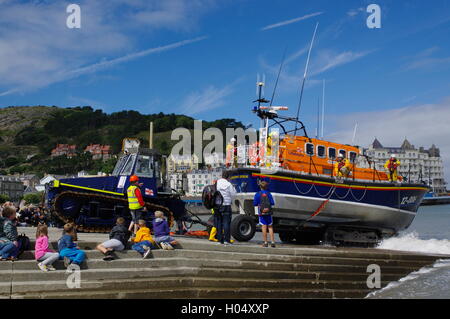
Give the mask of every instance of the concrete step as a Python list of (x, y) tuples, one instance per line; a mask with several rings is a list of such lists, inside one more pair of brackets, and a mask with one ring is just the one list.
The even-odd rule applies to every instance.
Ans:
[[(366, 273), (367, 269), (367, 265), (356, 265), (304, 264), (283, 262), (261, 261), (235, 260), (231, 259), (225, 260), (176, 257), (161, 257), (152, 259), (132, 258), (124, 258), (106, 262), (101, 259), (88, 259), (81, 265), (81, 269), (109, 269), (113, 270), (116, 268), (153, 268), (184, 266), (189, 267), (216, 267), (222, 269), (238, 269), (236, 268), (274, 271), (282, 270), (289, 271), (312, 272), (321, 272)], [(390, 273), (391, 274), (406, 274), (416, 270), (414, 267), (394, 266), (382, 266), (381, 269), (382, 274)], [(34, 270), (38, 269), (36, 260), (21, 260), (12, 263), (14, 270)], [(64, 270), (63, 260), (59, 260), (53, 264), (56, 269)], [(0, 263), (0, 270), (7, 270), (11, 268), (10, 262)]]
[[(155, 268), (147, 267), (145, 268), (118, 268), (110, 269), (106, 268), (98, 269), (88, 269), (82, 270), (80, 275), (82, 280), (100, 280), (111, 279), (144, 278), (164, 277), (173, 276), (195, 276), (199, 270), (194, 267), (182, 267), (160, 268)], [(19, 282), (24, 281), (45, 281), (66, 280), (70, 274), (70, 273), (65, 270), (59, 270), (47, 272), (43, 272), (40, 270), (30, 270), (14, 270), (13, 275), (14, 280)], [(0, 278), (2, 278), (2, 282), (5, 282), (2, 277), (13, 272), (1, 270), (0, 273)]]
[[(410, 261), (391, 259), (357, 258), (338, 257), (314, 256), (303, 256), (279, 255), (264, 253), (231, 252), (225, 251), (211, 251), (184, 249), (179, 249), (171, 251), (160, 250), (152, 250), (151, 254), (152, 258), (169, 257), (182, 257), (194, 259), (204, 258), (206, 256), (210, 259), (232, 260), (251, 261), (267, 261), (304, 264), (327, 264), (365, 266), (372, 264), (376, 264), (382, 266), (394, 266), (412, 268), (420, 268), (431, 263), (429, 261), (419, 260), (408, 260)], [(139, 258), (140, 254), (133, 250), (126, 250), (119, 252), (115, 252), (117, 259), (130, 258)], [(95, 250), (84, 250), (88, 259), (102, 259), (104, 255)], [(34, 251), (26, 251), (20, 257), (21, 260), (34, 260)], [(0, 262), (0, 269), (2, 267)]]
[[(105, 280), (82, 281), (81, 286), (77, 291), (81, 293), (88, 291), (101, 291), (143, 289), (151, 290), (161, 288), (219, 288), (237, 288), (294, 289), (309, 289), (314, 290), (321, 289), (344, 290), (367, 290), (366, 282), (358, 282), (326, 281), (294, 280), (286, 279), (282, 280), (228, 279), (226, 281), (216, 278), (202, 278), (165, 277), (167, 278), (149, 278), (127, 279)], [(42, 281), (22, 282), (4, 283), (0, 283), (0, 294), (24, 294), (42, 292), (67, 292), (68, 288), (65, 281)], [(389, 283), (384, 281), (381, 285), (385, 286)]]
[[(297, 245), (277, 244), (277, 248), (265, 248), (257, 246), (253, 243), (241, 243), (237, 242), (233, 245), (229, 246), (225, 246), (202, 239), (188, 238), (181, 236), (177, 247), (189, 250), (222, 252), (235, 253), (243, 252), (247, 253), (298, 256), (334, 257), (358, 259), (383, 259), (405, 261), (418, 261), (432, 263), (438, 258), (450, 258), (446, 255), (426, 254), (365, 248), (340, 248), (329, 246), (303, 246)], [(79, 240), (78, 244), (81, 249), (88, 250), (94, 250), (99, 242)], [(57, 242), (53, 240), (50, 244), (53, 249), (57, 249)], [(32, 240), (31, 248), (34, 248), (34, 241)]]
[[(251, 278), (256, 279), (293, 279), (316, 280), (328, 280), (351, 281), (361, 281), (366, 282), (369, 273), (344, 273), (322, 272), (310, 272), (288, 271), (268, 271), (264, 270), (232, 269), (202, 268), (199, 270), (197, 275), (202, 277), (231, 278), (240, 278), (247, 279)], [(409, 273), (404, 274), (382, 274), (381, 279), (384, 281), (396, 281)]]
[(99, 291), (91, 291), (80, 294), (75, 291), (52, 293), (28, 294), (27, 295), (15, 294), (11, 296), (14, 299), (21, 298), (44, 299), (65, 299), (69, 298), (86, 299), (121, 299), (125, 298), (142, 299), (165, 299), (169, 298), (188, 299), (204, 298), (211, 299), (235, 299), (239, 298), (254, 299), (260, 299), (271, 298), (275, 299), (286, 298), (341, 298), (337, 296), (349, 296), (362, 298), (370, 292), (369, 290), (353, 290), (349, 291), (331, 290), (292, 289), (266, 289), (244, 288), (234, 289), (236, 288), (212, 288), (208, 289), (202, 288), (175, 288), (161, 289), (150, 290), (144, 289)]

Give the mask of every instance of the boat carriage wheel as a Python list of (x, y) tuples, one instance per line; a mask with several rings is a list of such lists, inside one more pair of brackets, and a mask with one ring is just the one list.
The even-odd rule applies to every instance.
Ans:
[(231, 235), (237, 240), (241, 242), (250, 240), (253, 238), (256, 231), (256, 223), (254, 218), (250, 216), (246, 215), (238, 215), (232, 220), (231, 225)]

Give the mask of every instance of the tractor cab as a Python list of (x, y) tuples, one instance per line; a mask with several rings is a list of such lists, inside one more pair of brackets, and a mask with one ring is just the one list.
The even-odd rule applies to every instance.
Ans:
[(139, 177), (140, 183), (143, 183), (143, 195), (151, 197), (155, 196), (157, 191), (163, 191), (161, 168), (162, 157), (160, 153), (152, 149), (141, 148), (135, 149), (127, 150), (119, 159), (113, 171), (112, 176), (118, 178), (117, 191), (121, 191), (126, 190), (125, 186), (128, 187), (129, 183), (129, 177), (135, 175)]

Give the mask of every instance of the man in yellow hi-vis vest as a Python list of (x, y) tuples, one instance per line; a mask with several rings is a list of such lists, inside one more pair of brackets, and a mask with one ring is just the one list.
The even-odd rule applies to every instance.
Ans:
[(139, 179), (136, 175), (132, 175), (130, 178), (131, 185), (127, 188), (127, 193), (129, 208), (132, 218), (129, 228), (129, 232), (134, 228), (134, 233), (136, 233), (138, 229), (138, 220), (141, 219), (142, 211), (143, 207), (145, 211), (145, 204), (142, 197), (142, 194), (139, 187), (142, 186), (138, 183)]

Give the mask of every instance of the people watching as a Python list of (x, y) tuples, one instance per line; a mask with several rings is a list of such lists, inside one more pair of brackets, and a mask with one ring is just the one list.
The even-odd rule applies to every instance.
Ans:
[(59, 259), (59, 253), (49, 249), (48, 229), (45, 224), (41, 224), (37, 226), (36, 236), (35, 251), (35, 258), (38, 263), (38, 268), (45, 272), (57, 270), (53, 266), (54, 262)]
[(5, 206), (2, 211), (2, 216), (0, 219), (0, 223), (3, 229), (0, 228), (0, 254), (1, 260), (17, 260), (17, 255), (19, 251), (18, 235), (17, 231), (16, 220), (16, 210), (14, 206)]
[(165, 250), (172, 250), (174, 249), (172, 245), (176, 245), (177, 243), (174, 238), (170, 234), (170, 229), (167, 221), (164, 216), (163, 212), (159, 211), (155, 211), (155, 218), (153, 221), (153, 226), (154, 238), (155, 242), (161, 246)]
[(135, 235), (135, 238), (132, 240), (136, 243), (132, 246), (132, 249), (140, 253), (145, 260), (150, 253), (151, 249), (153, 249), (157, 247), (155, 242), (152, 237), (150, 233), (150, 230), (147, 226), (146, 228), (146, 224), (145, 220), (140, 219), (137, 224), (139, 229), (138, 230)]
[(64, 225), (63, 236), (59, 239), (58, 243), (58, 247), (60, 258), (63, 258), (66, 269), (71, 264), (75, 264), (80, 265), (85, 259), (85, 252), (79, 249), (75, 243), (73, 242), (77, 240), (76, 230), (74, 226), (71, 222)]
[(96, 249), (103, 253), (105, 256), (102, 260), (113, 260), (115, 256), (111, 255), (114, 250), (120, 251), (124, 250), (130, 237), (131, 233), (125, 225), (125, 220), (122, 216), (116, 219), (116, 225), (112, 229), (109, 235), (110, 239), (97, 246)]
[(269, 230), (271, 242), (271, 247), (276, 247), (274, 237), (273, 225), (272, 212), (272, 208), (275, 204), (272, 194), (268, 191), (269, 183), (263, 180), (260, 184), (261, 191), (256, 193), (254, 197), (253, 204), (257, 210), (259, 218), (259, 223), (262, 229), (263, 237), (264, 242), (262, 246), (264, 247), (268, 247), (267, 236), (267, 230)]
[(232, 216), (232, 212), (231, 208), (232, 198), (236, 195), (236, 191), (233, 186), (228, 180), (230, 176), (230, 172), (225, 170), (222, 174), (222, 178), (217, 181), (217, 191), (219, 191), (223, 198), (222, 205), (215, 211), (214, 216), (215, 220), (214, 224), (217, 229), (217, 238), (220, 243), (226, 245), (231, 245), (231, 237), (230, 228)]

